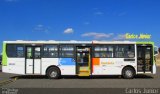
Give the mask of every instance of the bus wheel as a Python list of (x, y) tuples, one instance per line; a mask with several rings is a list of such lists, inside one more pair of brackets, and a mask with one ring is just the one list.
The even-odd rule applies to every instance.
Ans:
[(47, 76), (51, 79), (58, 79), (60, 76), (60, 70), (59, 69), (55, 67), (52, 67), (48, 69), (47, 72)]
[(126, 79), (133, 79), (135, 75), (135, 73), (134, 69), (130, 67), (127, 67), (123, 69), (122, 76)]

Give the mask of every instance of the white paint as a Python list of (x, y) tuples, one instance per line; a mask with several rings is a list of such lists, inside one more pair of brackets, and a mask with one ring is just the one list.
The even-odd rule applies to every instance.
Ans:
[(156, 74), (156, 64), (154, 62), (153, 67), (153, 74)]
[(58, 58), (42, 58), (41, 61), (42, 61), (41, 74), (44, 75), (46, 74), (46, 71), (48, 67), (53, 65), (58, 66), (58, 61), (59, 63)]
[[(130, 65), (134, 67), (136, 66), (135, 62), (133, 61), (124, 61), (124, 58), (100, 58), (100, 65), (97, 65), (93, 66), (93, 75), (121, 75), (122, 71), (122, 70), (125, 66)], [(106, 63), (108, 62), (111, 62), (111, 64)]]
[(20, 74), (25, 74), (25, 58), (8, 58), (7, 61), (7, 66), (2, 66), (2, 71), (6, 73)]
[(34, 59), (34, 74), (41, 74), (41, 59)]
[(32, 74), (33, 72), (33, 59), (26, 59), (26, 74)]
[(61, 71), (61, 75), (76, 75), (76, 67), (73, 65), (66, 65), (62, 66), (59, 66), (59, 67)]

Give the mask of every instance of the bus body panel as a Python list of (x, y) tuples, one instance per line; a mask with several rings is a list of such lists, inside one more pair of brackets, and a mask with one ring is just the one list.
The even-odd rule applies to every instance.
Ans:
[(72, 58), (42, 58), (41, 62), (42, 60), (42, 67), (43, 65), (42, 70), (42, 75), (45, 75), (46, 73), (47, 68), (49, 68), (51, 66), (56, 66), (60, 69), (61, 73), (61, 75), (76, 75), (75, 71), (77, 70), (75, 70), (76, 68), (75, 62), (72, 61)]
[(59, 67), (61, 71), (61, 75), (76, 75), (76, 66), (74, 65), (68, 65), (70, 66), (66, 65), (62, 65), (64, 66), (59, 66)]
[(8, 58), (7, 61), (7, 66), (2, 66), (2, 71), (8, 73), (21, 74), (25, 74), (25, 58)]
[(92, 75), (121, 75), (122, 71), (122, 70), (124, 67), (129, 65), (134, 67), (135, 69), (136, 67), (135, 61), (124, 61), (124, 58), (100, 58), (98, 62), (100, 62), (98, 64), (94, 65), (93, 66), (93, 70), (92, 68), (93, 72)]
[(34, 63), (35, 61), (34, 66), (34, 74), (41, 74), (41, 68), (42, 68), (41, 64), (41, 62), (42, 64), (41, 59), (34, 59)]
[(41, 69), (42, 67), (41, 71), (42, 75), (45, 75), (46, 73), (47, 68), (50, 66), (55, 65), (53, 66), (58, 66), (59, 62), (58, 64), (59, 60), (58, 58), (43, 58), (41, 60), (42, 62)]
[(61, 75), (76, 75), (76, 62), (72, 59), (74, 58), (59, 58), (59, 67), (61, 71)]

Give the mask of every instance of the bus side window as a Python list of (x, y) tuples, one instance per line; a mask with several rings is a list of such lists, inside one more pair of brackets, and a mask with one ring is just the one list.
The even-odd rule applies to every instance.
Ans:
[(7, 56), (10, 57), (16, 57), (14, 58), (24, 57), (24, 46), (19, 44), (7, 44), (7, 50), (6, 48)]
[(23, 57), (24, 55), (24, 47), (20, 46), (17, 46), (17, 51), (16, 49), (17, 55), (17, 57)]
[(118, 58), (134, 58), (135, 54), (134, 45), (117, 45), (115, 48), (115, 57)]
[(47, 57), (52, 58), (58, 57), (58, 46), (56, 45), (44, 45), (43, 53), (44, 51), (43, 56), (44, 57), (49, 58)]
[(94, 48), (94, 57), (108, 58), (113, 58), (113, 47), (114, 49), (113, 45), (96, 45)]
[(118, 58), (124, 58), (124, 54), (125, 46), (123, 45), (117, 45), (115, 48), (115, 57)]
[(135, 54), (134, 45), (127, 45), (126, 47), (126, 51), (125, 52), (127, 56), (126, 57), (130, 58), (134, 58)]
[(64, 44), (60, 45), (60, 47), (59, 54), (61, 58), (73, 58), (74, 56), (74, 50), (75, 50), (73, 45), (67, 44)]

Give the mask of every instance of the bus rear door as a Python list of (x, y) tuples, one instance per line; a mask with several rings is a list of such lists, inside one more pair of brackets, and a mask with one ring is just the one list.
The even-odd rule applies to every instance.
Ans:
[(153, 60), (152, 45), (137, 45), (137, 71), (140, 72), (145, 72), (143, 73), (147, 72), (151, 72), (153, 63), (152, 64)]

